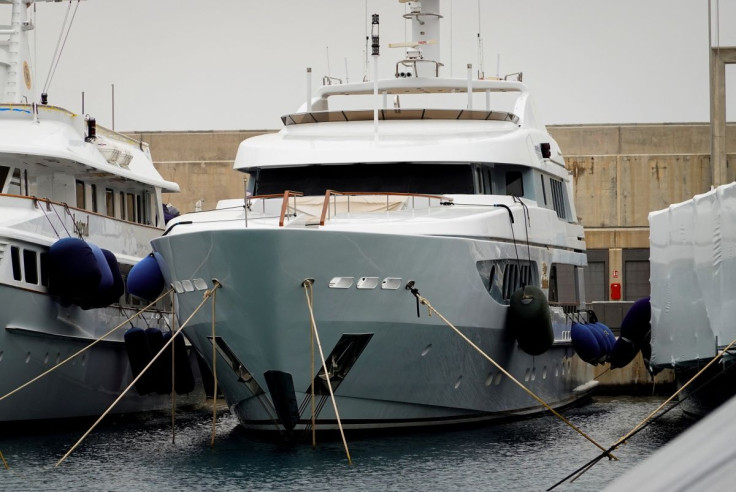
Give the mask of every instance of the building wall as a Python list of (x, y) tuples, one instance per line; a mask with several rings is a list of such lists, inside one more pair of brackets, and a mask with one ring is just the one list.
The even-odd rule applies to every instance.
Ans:
[[(650, 124), (646, 125), (595, 125), (553, 126), (548, 129), (564, 151), (567, 165), (574, 179), (577, 213), (586, 230), (586, 240), (591, 268), (587, 279), (587, 301), (632, 301), (646, 295), (649, 276), (648, 253), (649, 244), (648, 213), (688, 199), (697, 194), (707, 192), (711, 186), (710, 151), (710, 130), (708, 124)], [(736, 179), (736, 124), (727, 126), (728, 180)]]
[[(708, 124), (648, 124), (644, 125), (579, 125), (549, 126), (549, 130), (564, 152), (568, 168), (574, 179), (577, 214), (586, 230), (586, 242), (592, 267), (586, 279), (588, 301), (635, 300), (645, 292), (649, 274), (648, 259), (649, 236), (647, 216), (650, 211), (661, 209), (709, 190), (711, 181), (710, 158), (710, 130)], [(198, 204), (204, 209), (214, 208), (219, 199), (243, 197), (243, 174), (232, 169), (239, 142), (265, 131), (204, 131), (200, 132), (137, 132), (130, 135), (148, 143), (158, 170), (165, 178), (179, 183), (183, 192), (176, 194), (165, 194), (165, 199), (183, 212), (194, 211)], [(728, 180), (736, 179), (736, 124), (727, 125)], [(612, 296), (612, 284), (619, 284), (620, 300)]]

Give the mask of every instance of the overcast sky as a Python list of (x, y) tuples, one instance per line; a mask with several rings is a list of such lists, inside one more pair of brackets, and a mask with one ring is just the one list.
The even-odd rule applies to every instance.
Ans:
[[(366, 0), (89, 0), (81, 2), (49, 92), (50, 103), (81, 112), (81, 91), (85, 91), (85, 110), (105, 126), (111, 126), (111, 84), (115, 84), (115, 129), (123, 131), (262, 129), (280, 128), (280, 116), (295, 111), (306, 98), (305, 67), (313, 67), (315, 88), (328, 70), (328, 52), (331, 75), (345, 79), (356, 81), (363, 79)], [(542, 121), (548, 124), (703, 122), (709, 121), (708, 12), (706, 0), (480, 0), (480, 28), (484, 43), (486, 74), (495, 75), (498, 54), (501, 74), (523, 71), (524, 81), (533, 92)], [(444, 75), (464, 77), (466, 63), (477, 65), (478, 0), (446, 0), (442, 7), (442, 60), (447, 66)], [(406, 40), (402, 14), (405, 7), (396, 0), (368, 0), (367, 12), (381, 14), (381, 76), (390, 76), (401, 52), (386, 48), (387, 43)], [(36, 80), (45, 81), (68, 2), (38, 4)], [(713, 0), (714, 39), (718, 33), (721, 46), (736, 45), (736, 0)], [(736, 65), (727, 70), (728, 120), (736, 121)], [(716, 5), (720, 18), (720, 30), (715, 27)]]

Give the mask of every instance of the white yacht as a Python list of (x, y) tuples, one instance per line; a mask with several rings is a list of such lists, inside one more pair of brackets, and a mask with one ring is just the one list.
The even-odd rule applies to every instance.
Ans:
[[(107, 250), (106, 260), (110, 269), (119, 269), (123, 278), (134, 264), (150, 253), (150, 241), (163, 232), (162, 191), (178, 192), (178, 185), (163, 179), (153, 166), (147, 145), (96, 125), (92, 119), (52, 105), (33, 103), (40, 94), (31, 67), (28, 33), (34, 29), (33, 0), (0, 0), (0, 13), (10, 15), (10, 25), (0, 26), (0, 307), (0, 397), (12, 391), (93, 342), (148, 303), (131, 297), (119, 283), (105, 294), (107, 299), (82, 299), (72, 296), (75, 271), (70, 272), (68, 279), (53, 279), (50, 249), (63, 240)], [(34, 383), (0, 401), (0, 423), (100, 415), (132, 380), (123, 338), (124, 326), (99, 344)], [(112, 412), (116, 413), (149, 410), (170, 405), (169, 398), (159, 395), (140, 396), (134, 389)], [(139, 326), (161, 326), (167, 319), (160, 309), (134, 322)], [(83, 270), (86, 266), (69, 257), (62, 260)], [(101, 293), (101, 285), (92, 285), (94, 296)]]
[[(249, 139), (240, 144), (234, 167), (246, 176), (245, 198), (222, 201), (215, 210), (184, 215), (169, 223), (165, 235), (152, 241), (166, 281), (175, 287), (180, 318), (188, 317), (202, 300), (202, 291), (217, 285), (214, 337), (210, 308), (198, 311), (184, 332), (211, 366), (214, 342), (218, 380), (231, 410), (247, 429), (296, 435), (311, 429), (313, 389), (317, 430), (336, 430), (339, 416), (345, 429), (386, 429), (468, 423), (538, 413), (545, 409), (458, 336), (437, 316), (430, 317), (407, 288), (415, 289), (472, 341), (531, 390), (556, 408), (574, 402), (583, 395), (575, 389), (592, 379), (592, 370), (576, 358), (570, 340), (571, 321), (581, 315), (586, 242), (573, 205), (572, 183), (558, 145), (535, 117), (531, 95), (520, 80), (484, 79), (468, 72), (468, 78), (441, 78), (439, 0), (408, 3), (405, 17), (414, 34), (390, 78), (354, 83), (324, 85), (296, 113), (283, 116), (283, 130)], [(524, 334), (528, 323), (512, 321), (511, 296), (527, 287), (542, 293), (549, 333)], [(311, 318), (306, 296), (311, 287), (315, 327), (326, 357), (326, 372), (317, 350), (310, 345)], [(339, 413), (329, 402), (328, 376)]]

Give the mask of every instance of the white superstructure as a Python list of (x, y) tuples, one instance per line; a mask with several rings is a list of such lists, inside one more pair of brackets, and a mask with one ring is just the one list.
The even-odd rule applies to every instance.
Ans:
[[(10, 12), (10, 26), (0, 26), (0, 307), (0, 397), (20, 386), (100, 337), (145, 305), (126, 294), (110, 307), (86, 310), (49, 294), (48, 248), (61, 238), (75, 237), (113, 252), (124, 276), (138, 260), (150, 253), (150, 241), (161, 234), (164, 223), (161, 193), (178, 191), (178, 185), (163, 179), (154, 167), (147, 145), (96, 125), (92, 119), (55, 106), (35, 102), (39, 94), (31, 73), (27, 34), (35, 27), (26, 14), (34, 7), (31, 0), (0, 1), (4, 13)], [(130, 371), (122, 339), (124, 327), (96, 348), (0, 403), (0, 422), (100, 415), (130, 381)], [(135, 392), (114, 410), (124, 412), (156, 408), (166, 404), (165, 396), (139, 397)], [(146, 322), (155, 327), (165, 322), (161, 315), (146, 315)]]

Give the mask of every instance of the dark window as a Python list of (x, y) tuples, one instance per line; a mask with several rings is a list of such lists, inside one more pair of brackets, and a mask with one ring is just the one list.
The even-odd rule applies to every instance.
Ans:
[(308, 195), (323, 195), (327, 189), (339, 191), (390, 192), (436, 194), (473, 194), (475, 186), (471, 165), (427, 164), (418, 165), (409, 163), (389, 163), (376, 165), (351, 164), (347, 165), (316, 165), (291, 168), (274, 168), (252, 169), (248, 171), (256, 176), (255, 195), (282, 193), (286, 190), (298, 191)]
[(41, 284), (44, 286), (48, 287), (49, 284), (48, 279), (49, 266), (48, 261), (48, 253), (42, 252), (40, 255), (40, 262)]
[(23, 260), (25, 281), (32, 284), (38, 284), (38, 275), (37, 254), (35, 251), (23, 249)]
[(20, 252), (18, 247), (11, 246), (11, 260), (14, 280), (18, 281), (22, 281), (22, 275), (20, 259)]
[(489, 195), (493, 193), (492, 178), (491, 172), (490, 168), (484, 166), (483, 168), (483, 172), (485, 187), (485, 194)]
[(540, 175), (541, 181), (541, 186), (543, 198), (543, 201), (544, 205), (547, 205), (547, 201), (545, 183), (545, 179), (544, 175)]
[(550, 178), (551, 191), (553, 203), (554, 208), (559, 218), (566, 219), (566, 213), (564, 191), (564, 187), (562, 181)]
[(94, 212), (98, 212), (97, 191), (96, 185), (95, 184), (91, 184), (91, 191), (92, 211)]
[(507, 171), (506, 174), (506, 195), (510, 195), (520, 197), (524, 196), (523, 180), (522, 176), (522, 172), (518, 171)]
[(141, 197), (140, 195), (136, 195), (136, 206), (137, 216), (136, 221), (139, 223), (143, 223), (143, 209), (141, 201)]
[(126, 211), (125, 193), (120, 191), (119, 196), (120, 202), (120, 218), (124, 220), (127, 220), (129, 212)]
[(105, 190), (106, 214), (106, 215), (110, 217), (115, 217), (114, 192), (113, 190), (109, 188)]
[(10, 169), (8, 166), (0, 166), (0, 193), (3, 191), (5, 183), (7, 179)]
[(81, 208), (82, 209), (86, 208), (85, 186), (83, 182), (77, 179), (76, 184), (76, 204), (77, 208)]

